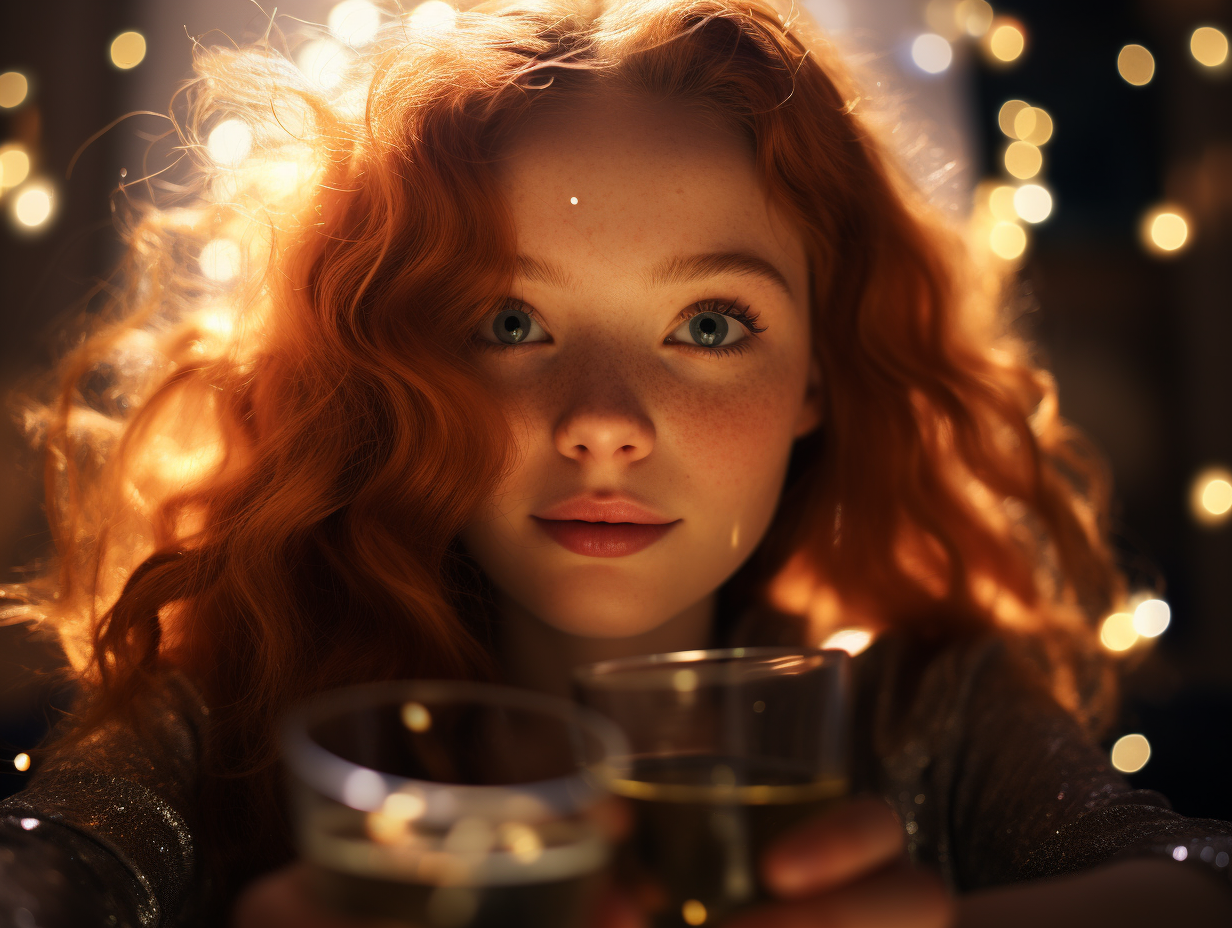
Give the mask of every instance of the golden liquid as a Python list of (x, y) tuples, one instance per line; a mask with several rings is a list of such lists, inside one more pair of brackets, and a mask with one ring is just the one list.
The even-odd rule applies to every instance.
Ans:
[(776, 764), (697, 756), (654, 758), (636, 763), (631, 777), (611, 783), (612, 791), (629, 799), (635, 815), (635, 829), (621, 860), (624, 878), (641, 887), (640, 896), (655, 901), (654, 928), (684, 928), (688, 925), (713, 924), (745, 905), (767, 897), (757, 877), (760, 858), (775, 839), (792, 827), (818, 815), (849, 791), (845, 779), (818, 780), (811, 773)]

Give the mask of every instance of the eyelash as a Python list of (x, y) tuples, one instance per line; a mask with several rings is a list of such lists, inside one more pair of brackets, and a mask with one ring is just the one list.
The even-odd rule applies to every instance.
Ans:
[(676, 320), (677, 326), (686, 323), (695, 316), (708, 312), (724, 315), (734, 319), (743, 325), (750, 334), (729, 346), (709, 347), (681, 342), (672, 342), (685, 348), (695, 350), (711, 357), (721, 357), (736, 354), (741, 354), (750, 349), (757, 336), (766, 330), (766, 326), (758, 325), (759, 315), (747, 305), (735, 300), (729, 302), (711, 299), (697, 302), (686, 309)]

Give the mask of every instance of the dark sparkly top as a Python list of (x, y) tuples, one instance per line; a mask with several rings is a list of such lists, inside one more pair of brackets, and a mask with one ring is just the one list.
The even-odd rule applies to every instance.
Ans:
[[(1072, 872), (1114, 859), (1145, 856), (1168, 858), (1228, 883), (1232, 823), (1179, 816), (1158, 793), (1133, 789), (1107, 765), (1105, 755), (1039, 685), (1003, 639), (991, 638), (926, 649), (890, 634), (855, 660), (854, 787), (885, 796), (902, 818), (912, 859), (936, 869), (956, 892)], [(0, 928), (83, 928), (100, 926), (203, 928), (198, 849), (190, 829), (199, 743), (209, 715), (191, 684), (177, 675), (150, 707), (140, 734), (119, 725), (97, 732), (69, 758), (42, 766), (28, 788), (0, 805)]]

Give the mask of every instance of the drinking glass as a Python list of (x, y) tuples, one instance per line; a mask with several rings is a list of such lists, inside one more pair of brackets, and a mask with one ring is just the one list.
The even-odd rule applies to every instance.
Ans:
[(772, 648), (738, 648), (725, 650), (689, 651), (602, 662), (575, 670), (575, 691), (580, 701), (615, 721), (629, 740), (628, 775), (615, 775), (609, 788), (630, 800), (635, 826), (622, 858), (623, 875), (650, 903), (656, 928), (715, 923), (744, 905), (766, 896), (757, 878), (759, 857), (778, 834), (823, 810), (848, 792), (848, 655), (843, 651)]
[(604, 784), (626, 777), (628, 749), (620, 732), (607, 720), (565, 700), (499, 686), (455, 681), (397, 681), (363, 685), (324, 693), (289, 713), (282, 726), (282, 746), (290, 771), (300, 853), (315, 869), (315, 887), (324, 901), (349, 914), (399, 919), (430, 928), (580, 928), (609, 857), (609, 839), (601, 825), (604, 802), (612, 802)]

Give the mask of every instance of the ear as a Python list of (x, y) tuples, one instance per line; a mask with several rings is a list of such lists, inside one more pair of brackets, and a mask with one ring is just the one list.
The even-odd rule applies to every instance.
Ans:
[(793, 434), (793, 438), (799, 438), (813, 431), (821, 425), (824, 417), (824, 397), (822, 389), (822, 379), (820, 365), (815, 357), (811, 357), (810, 362), (805, 397), (799, 413)]

